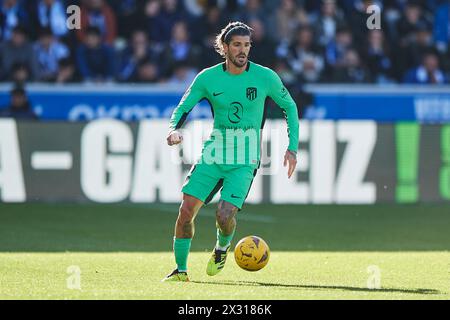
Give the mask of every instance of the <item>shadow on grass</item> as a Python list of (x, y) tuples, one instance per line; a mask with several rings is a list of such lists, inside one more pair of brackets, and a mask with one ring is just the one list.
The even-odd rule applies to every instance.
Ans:
[(250, 281), (219, 281), (215, 282), (201, 281), (190, 281), (194, 283), (216, 285), (244, 286), (254, 286), (273, 287), (293, 289), (325, 289), (342, 290), (362, 292), (385, 293), (395, 293), (418, 294), (424, 294), (431, 295), (440, 294), (441, 292), (437, 290), (433, 289), (425, 289), (421, 288), (415, 289), (406, 289), (388, 288), (372, 289), (360, 287), (340, 286), (312, 285), (287, 284), (279, 283), (254, 282)]

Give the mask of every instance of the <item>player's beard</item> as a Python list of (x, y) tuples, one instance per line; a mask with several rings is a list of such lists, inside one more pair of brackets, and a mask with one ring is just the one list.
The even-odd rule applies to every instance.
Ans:
[[(246, 55), (244, 54), (239, 54), (238, 56), (234, 57), (230, 56), (230, 60), (236, 67), (240, 68), (244, 67), (247, 63), (248, 59)], [(242, 56), (245, 58), (241, 60), (240, 56)]]

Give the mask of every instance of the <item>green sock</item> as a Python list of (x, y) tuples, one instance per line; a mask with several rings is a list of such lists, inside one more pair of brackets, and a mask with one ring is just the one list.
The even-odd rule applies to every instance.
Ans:
[(192, 239), (190, 238), (174, 238), (174, 242), (173, 247), (178, 271), (182, 271), (186, 272), (187, 270), (187, 260), (190, 249)]
[(235, 231), (235, 229), (234, 228), (231, 234), (226, 236), (221, 233), (220, 229), (217, 229), (217, 237), (216, 248), (223, 249), (224, 249), (229, 246), (234, 235)]

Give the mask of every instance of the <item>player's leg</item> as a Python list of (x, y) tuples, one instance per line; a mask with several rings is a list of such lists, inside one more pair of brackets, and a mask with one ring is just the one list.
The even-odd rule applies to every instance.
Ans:
[(221, 188), (221, 171), (214, 165), (210, 165), (203, 163), (199, 163), (193, 166), (182, 189), (183, 195), (183, 201), (180, 207), (178, 219), (175, 225), (174, 250), (175, 258), (178, 268), (162, 281), (168, 281), (168, 278), (178, 280), (180, 274), (187, 279), (187, 259), (192, 239), (195, 231), (194, 222), (195, 217), (203, 204), (207, 204), (218, 190), (219, 185)]
[(223, 269), (236, 228), (236, 213), (241, 209), (248, 194), (254, 178), (256, 174), (256, 168), (247, 166), (235, 168), (227, 171), (225, 175), (221, 197), (216, 215), (217, 235), (216, 245), (207, 266), (207, 275), (215, 275)]
[(195, 232), (194, 220), (204, 202), (190, 195), (184, 194), (182, 203), (181, 203), (178, 217), (176, 221), (175, 228), (174, 245), (173, 245), (177, 269), (182, 272), (187, 272), (187, 258), (190, 250), (191, 242)]
[(186, 238), (191, 239), (193, 238), (195, 231), (194, 220), (201, 207), (203, 206), (203, 201), (193, 196), (187, 194), (183, 194), (183, 199), (179, 209), (179, 214), (175, 226), (175, 238), (182, 239)]
[(239, 208), (228, 202), (221, 200), (219, 203), (218, 208), (216, 212), (216, 220), (217, 234), (216, 249), (226, 251), (230, 245), (232, 239), (234, 235), (236, 226), (236, 220), (235, 216), (239, 209)]
[(207, 265), (207, 274), (211, 276), (215, 275), (220, 272), (223, 268), (225, 264), (227, 255), (230, 248), (230, 244), (235, 232), (236, 225), (236, 221), (235, 216), (239, 208), (228, 202), (221, 200), (219, 203), (216, 213), (217, 241), (211, 257)]
[(179, 213), (175, 225), (175, 232), (173, 247), (177, 268), (162, 281), (189, 281), (187, 274), (187, 262), (191, 244), (195, 231), (194, 221), (196, 216), (204, 202), (188, 194), (183, 194), (183, 199), (179, 209)]

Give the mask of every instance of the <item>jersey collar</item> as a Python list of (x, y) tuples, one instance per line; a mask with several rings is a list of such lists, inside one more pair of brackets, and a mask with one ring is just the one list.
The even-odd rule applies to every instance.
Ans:
[[(249, 71), (251, 62), (249, 60), (247, 63), (246, 70), (244, 71), (248, 72)], [(226, 63), (224, 62), (223, 61), (222, 67), (224, 72), (228, 71), (227, 70), (226, 67)]]

